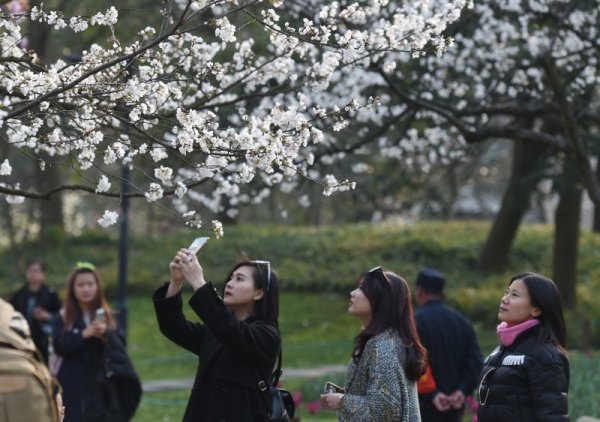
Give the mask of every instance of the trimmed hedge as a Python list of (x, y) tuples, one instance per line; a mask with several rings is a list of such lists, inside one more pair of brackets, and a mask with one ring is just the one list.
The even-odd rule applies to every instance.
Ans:
[[(221, 285), (233, 263), (243, 251), (254, 259), (269, 259), (280, 276), (282, 291), (327, 291), (347, 294), (355, 285), (360, 273), (376, 265), (381, 265), (405, 277), (411, 286), (419, 269), (424, 266), (437, 267), (447, 275), (447, 300), (475, 322), (491, 328), (496, 322), (495, 309), (511, 275), (526, 270), (551, 275), (552, 261), (552, 225), (522, 225), (505, 271), (494, 274), (485, 274), (472, 270), (473, 264), (490, 228), (488, 222), (429, 222), (412, 225), (368, 224), (342, 225), (332, 227), (228, 226), (224, 239), (211, 239), (199, 256), (208, 278)], [(40, 257), (48, 263), (49, 284), (62, 288), (67, 273), (76, 261), (85, 260), (96, 263), (109, 297), (116, 292), (118, 268), (118, 238), (111, 232), (90, 232), (78, 237), (56, 236), (54, 248), (43, 249), (36, 243), (21, 245), (28, 258)], [(147, 294), (168, 278), (168, 263), (177, 250), (188, 245), (198, 232), (188, 231), (166, 233), (158, 239), (131, 235), (128, 247), (128, 294)], [(594, 336), (599, 337), (597, 323), (600, 313), (600, 235), (584, 231), (581, 237), (578, 282), (579, 312), (568, 317), (573, 338), (578, 339), (581, 334), (582, 321), (587, 320)], [(9, 249), (0, 252), (0, 295), (5, 297), (22, 284), (23, 277), (15, 267), (16, 260)], [(595, 345), (600, 345), (600, 339), (594, 338)]]

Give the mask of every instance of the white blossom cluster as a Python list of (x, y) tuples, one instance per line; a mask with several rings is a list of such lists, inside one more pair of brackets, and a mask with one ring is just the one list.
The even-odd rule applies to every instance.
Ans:
[[(502, 99), (511, 100), (524, 93), (536, 96), (540, 100), (544, 100), (548, 92), (548, 87), (545, 81), (544, 60), (552, 60), (562, 72), (569, 73), (575, 78), (569, 84), (570, 94), (576, 95), (591, 85), (598, 83), (598, 56), (595, 46), (597, 41), (600, 18), (600, 5), (593, 2), (581, 2), (579, 7), (569, 8), (569, 13), (565, 15), (565, 0), (539, 0), (534, 2), (513, 0), (500, 2), (487, 1), (477, 2), (473, 10), (479, 24), (472, 33), (458, 34), (455, 40), (457, 47), (441, 58), (429, 60), (429, 67), (433, 75), (447, 77), (450, 73), (466, 75), (469, 79), (454, 78), (455, 82), (443, 85), (438, 78), (431, 80), (437, 82), (441, 95), (447, 97), (467, 94), (483, 102), (492, 95)], [(543, 19), (551, 13), (557, 20)]]
[(215, 236), (218, 239), (224, 236), (224, 231), (222, 223), (216, 220), (213, 220), (212, 223), (212, 229)]
[[(600, 82), (600, 51), (597, 47), (598, 31), (600, 23), (600, 2), (577, 2), (575, 7), (567, 7), (568, 2), (564, 0), (544, 0), (528, 1), (520, 0), (500, 1), (485, 0), (476, 3), (471, 13), (471, 19), (478, 22), (476, 27), (465, 27), (455, 35), (455, 47), (449, 50), (441, 57), (429, 57), (425, 60), (427, 72), (421, 79), (419, 98), (432, 104), (441, 104), (458, 116), (466, 129), (476, 131), (482, 128), (517, 126), (527, 110), (530, 121), (561, 120), (557, 110), (556, 86), (550, 81), (553, 68), (567, 100), (572, 105), (574, 113), (582, 118), (577, 122), (582, 126), (594, 127), (598, 124), (586, 119), (585, 115), (597, 115), (600, 103), (589, 100), (589, 93), (595, 90)], [(443, 136), (449, 139), (463, 139), (463, 133), (456, 133), (456, 124), (438, 115), (439, 127), (454, 131)], [(550, 135), (559, 135), (550, 123)], [(590, 130), (583, 129), (582, 134)]]
[(182, 217), (185, 220), (185, 224), (191, 227), (196, 228), (201, 228), (202, 226), (202, 222), (201, 217), (195, 212), (197, 211), (190, 211), (182, 213)]
[[(382, 58), (379, 67), (342, 69), (336, 98), (328, 92), (320, 96), (320, 109), (314, 113), (324, 117), (326, 108), (349, 98), (359, 99), (364, 91), (377, 96), (378, 106), (374, 108), (366, 107), (357, 110), (351, 122), (329, 127), (328, 132), (339, 131), (340, 136), (360, 141), (370, 136), (370, 127), (390, 127), (369, 144), (354, 151), (358, 162), (375, 154), (393, 159), (416, 172), (427, 173), (441, 165), (448, 166), (467, 158), (477, 141), (489, 139), (496, 133), (499, 138), (509, 137), (501, 131), (508, 127), (527, 130), (527, 135), (562, 136), (556, 125), (561, 121), (555, 89), (550, 80), (550, 71), (553, 66), (579, 126), (579, 130), (588, 145), (597, 144), (593, 134), (597, 132), (600, 103), (595, 96), (600, 80), (600, 51), (597, 47), (600, 27), (600, 2), (571, 2), (564, 0), (482, 0), (475, 3), (453, 30), (453, 45), (440, 56), (431, 54), (416, 60)], [(335, 152), (319, 159), (333, 163), (348, 157), (332, 148)], [(481, 138), (468, 138), (481, 132)], [(338, 2), (332, 2), (330, 8), (338, 7)], [(361, 166), (352, 169), (358, 174)]]
[[(236, 215), (239, 205), (261, 202), (275, 185), (291, 192), (306, 175), (324, 186), (324, 195), (355, 188), (355, 182), (330, 175), (323, 176), (313, 168), (317, 156), (325, 165), (344, 158), (318, 152), (345, 144), (344, 132), (352, 123), (369, 124), (384, 121), (386, 112), (394, 110), (388, 96), (377, 98), (367, 94), (369, 86), (383, 86), (382, 78), (369, 69), (383, 62), (386, 73), (394, 73), (398, 66), (429, 51), (442, 54), (452, 42), (443, 33), (457, 19), (464, 7), (471, 7), (471, 0), (372, 0), (363, 2), (308, 0), (302, 10), (293, 2), (195, 1), (176, 0), (176, 7), (163, 9), (166, 25), (162, 28), (140, 28), (134, 40), (117, 40), (119, 14), (115, 6), (83, 16), (65, 16), (62, 11), (47, 10), (43, 5), (30, 9), (29, 20), (50, 24), (53, 31), (87, 31), (92, 26), (107, 26), (107, 43), (87, 46), (75, 64), (60, 59), (41, 67), (36, 64), (37, 57), (17, 44), (22, 37), (20, 22), (9, 13), (0, 16), (0, 97), (0, 124), (5, 142), (34, 156), (43, 152), (53, 157), (68, 157), (78, 172), (107, 172), (107, 167), (122, 164), (148, 178), (144, 186), (134, 186), (137, 194), (154, 203), (169, 195), (183, 220), (194, 228), (202, 225), (198, 214), (190, 212), (186, 201), (197, 202), (213, 211)], [(101, 175), (91, 190), (104, 195), (117, 195), (106, 175)], [(106, 227), (116, 222), (116, 214), (108, 209), (97, 223)], [(0, 167), (0, 175), (11, 175), (11, 162), (5, 160)], [(213, 221), (215, 236), (223, 236), (222, 225)], [(264, 187), (244, 189), (251, 183)], [(383, 141), (381, 151), (392, 148)], [(442, 135), (422, 133), (427, 137)]]
[(113, 225), (117, 222), (119, 214), (115, 211), (105, 210), (105, 211), (102, 217), (98, 220), (98, 224), (102, 227), (108, 227)]

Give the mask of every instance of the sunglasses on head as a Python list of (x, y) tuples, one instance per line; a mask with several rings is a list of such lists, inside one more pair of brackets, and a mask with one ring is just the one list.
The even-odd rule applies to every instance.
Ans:
[(259, 271), (261, 270), (261, 266), (266, 265), (267, 275), (267, 284), (265, 292), (267, 292), (270, 290), (271, 282), (271, 265), (270, 261), (262, 260), (251, 260), (253, 261), (248, 261), (252, 264), (253, 264), (257, 267)]
[(381, 266), (376, 266), (368, 271), (368, 274), (372, 274), (377, 275), (388, 284), (390, 284), (390, 282), (386, 275), (385, 274)]
[(486, 371), (481, 380), (478, 390), (478, 400), (480, 405), (486, 405), (489, 393), (489, 385), (488, 381), (493, 375), (497, 368), (491, 368)]

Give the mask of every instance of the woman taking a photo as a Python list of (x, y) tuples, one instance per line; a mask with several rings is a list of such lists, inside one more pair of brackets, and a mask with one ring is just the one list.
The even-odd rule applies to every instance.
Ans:
[(420, 419), (416, 382), (425, 371), (426, 365), (426, 352), (421, 344), (417, 334), (411, 301), (410, 289), (405, 280), (391, 272), (384, 272), (379, 266), (362, 275), (356, 289), (351, 292), (348, 312), (361, 320), (361, 330), (355, 340), (353, 353), (346, 375), (346, 385), (343, 393), (329, 393), (321, 395), (321, 400), (327, 408), (338, 411), (339, 421), (391, 421), (414, 422)]
[[(160, 330), (165, 336), (178, 345), (198, 356), (199, 361), (193, 388), (183, 420), (188, 422), (215, 421), (265, 422), (267, 418), (267, 407), (265, 393), (258, 388), (259, 374), (271, 374), (280, 349), (281, 341), (278, 325), (278, 280), (268, 261), (242, 261), (235, 265), (228, 276), (222, 300), (211, 284), (205, 281), (203, 270), (195, 255), (186, 249), (181, 249), (170, 263), (170, 281), (154, 293), (153, 299)], [(203, 322), (187, 321), (183, 315), (181, 291), (185, 280), (195, 290), (188, 304)]]
[(500, 344), (486, 359), (480, 378), (478, 418), (479, 422), (558, 421), (569, 421), (567, 397), (570, 375), (566, 347), (566, 330), (561, 301), (558, 290), (554, 282), (540, 275), (527, 272), (512, 277), (509, 286), (501, 300), (498, 317), (501, 322), (497, 328)]

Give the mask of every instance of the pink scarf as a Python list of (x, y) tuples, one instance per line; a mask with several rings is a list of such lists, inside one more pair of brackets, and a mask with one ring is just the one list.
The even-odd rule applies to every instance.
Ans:
[(500, 343), (504, 346), (509, 346), (513, 343), (517, 336), (528, 329), (540, 324), (540, 321), (537, 319), (531, 319), (519, 324), (509, 326), (508, 323), (504, 322), (500, 323), (497, 327), (497, 333), (500, 339)]

